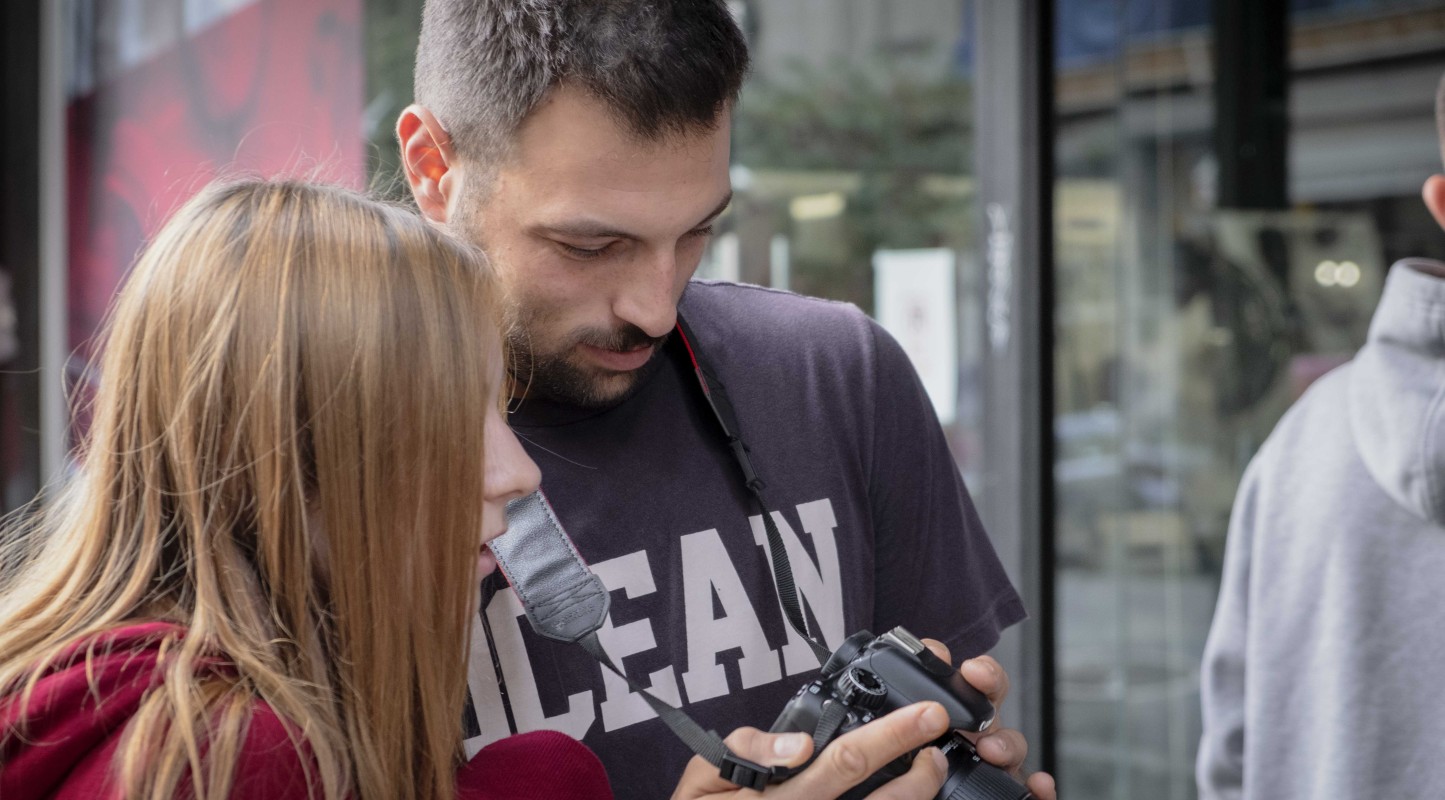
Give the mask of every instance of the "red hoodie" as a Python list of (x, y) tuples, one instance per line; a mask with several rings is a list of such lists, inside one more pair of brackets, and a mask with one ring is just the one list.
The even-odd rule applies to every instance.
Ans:
[[(22, 715), (16, 698), (0, 699), (0, 797), (4, 800), (89, 800), (120, 797), (114, 782), (113, 758), (128, 723), (148, 691), (163, 677), (157, 661), (160, 638), (180, 629), (165, 623), (144, 623), (119, 629), (93, 639), (95, 656), (87, 667), (82, 645), (75, 646), (38, 684)], [(589, 749), (562, 733), (542, 731), (514, 736), (486, 747), (458, 772), (458, 800), (505, 800), (527, 798), (557, 798), (561, 800), (594, 800), (612, 798), (603, 767)], [(230, 800), (309, 800), (303, 757), (297, 751), (280, 719), (268, 705), (257, 701), (237, 762)], [(23, 716), (23, 736), (10, 735)]]

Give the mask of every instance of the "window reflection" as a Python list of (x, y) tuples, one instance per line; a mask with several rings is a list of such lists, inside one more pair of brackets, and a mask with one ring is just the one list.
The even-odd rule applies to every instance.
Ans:
[(734, 203), (699, 275), (741, 280), (857, 304), (898, 338), (917, 366), (967, 477), (978, 468), (979, 399), (976, 384), (982, 352), (983, 279), (978, 254), (978, 215), (972, 159), (972, 4), (932, 0), (897, 5), (769, 0), (739, 4), (751, 39), (754, 67), (734, 115)]
[(1445, 63), (1445, 4), (1414, 2), (1294, 2), (1290, 3), (1288, 206), (1274, 211), (1219, 209), (1210, 4), (1157, 0), (1122, 3), (1063, 0), (1058, 5), (1055, 365), (1059, 718), (1062, 791), (1080, 798), (1194, 797), (1193, 762), (1198, 735), (1198, 663), (1213, 608), (1230, 505), (1242, 469), (1285, 410), (1317, 377), (1347, 360), (1362, 342), (1389, 263), (1404, 254), (1438, 247), (1417, 197), (1421, 179), (1439, 168), (1431, 99)]

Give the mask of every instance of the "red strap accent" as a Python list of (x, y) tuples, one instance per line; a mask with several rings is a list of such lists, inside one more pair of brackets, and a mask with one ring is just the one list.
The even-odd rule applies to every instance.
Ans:
[(690, 359), (695, 369), (701, 369), (690, 342), (682, 328), (681, 324), (677, 324), (675, 328), (688, 353)]

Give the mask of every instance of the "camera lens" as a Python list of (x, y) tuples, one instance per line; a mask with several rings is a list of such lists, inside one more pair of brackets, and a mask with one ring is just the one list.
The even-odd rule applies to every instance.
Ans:
[(1004, 771), (983, 761), (977, 754), (971, 743), (960, 734), (955, 732), (936, 744), (944, 753), (948, 763), (948, 775), (937, 796), (937, 800), (1034, 800), (1034, 795)]

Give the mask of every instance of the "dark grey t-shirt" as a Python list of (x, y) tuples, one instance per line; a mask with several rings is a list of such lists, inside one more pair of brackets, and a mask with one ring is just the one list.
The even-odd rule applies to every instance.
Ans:
[[(897, 625), (948, 643), (956, 659), (983, 653), (995, 644), (1001, 630), (1026, 616), (979, 522), (924, 390), (904, 353), (890, 336), (854, 307), (756, 287), (701, 281), (691, 284), (681, 308), (712, 371), (726, 384), (789, 554), (806, 614), (832, 647), (860, 628), (879, 633)], [(638, 392), (616, 407), (598, 411), (529, 400), (514, 414), (511, 423), (542, 471), (544, 490), (581, 553), (612, 592), (611, 615), (598, 637), (628, 674), (721, 735), (743, 725), (768, 729), (787, 700), (819, 665), (809, 649), (787, 625), (774, 591), (764, 529), (743, 487), (739, 471), (707, 410), (685, 354), (674, 340)], [(468, 739), (469, 752), (515, 732), (555, 728), (581, 739), (602, 757), (618, 797), (668, 797), (690, 755), (640, 697), (578, 647), (542, 640), (529, 629), (513, 591), (503, 589), (490, 594), (484, 612), (490, 625), (474, 632), (469, 682), (479, 735)]]

